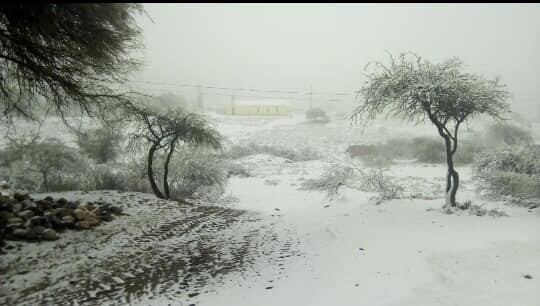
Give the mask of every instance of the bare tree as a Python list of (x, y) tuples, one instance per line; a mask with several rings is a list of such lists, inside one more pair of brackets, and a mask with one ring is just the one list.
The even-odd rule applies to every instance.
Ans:
[[(221, 135), (200, 115), (186, 112), (181, 109), (172, 109), (168, 111), (159, 112), (143, 106), (132, 106), (128, 114), (132, 118), (135, 125), (135, 131), (132, 135), (130, 145), (132, 148), (142, 141), (143, 142), (149, 144), (147, 155), (147, 174), (152, 190), (157, 197), (166, 199), (170, 199), (170, 188), (168, 180), (169, 166), (172, 157), (179, 143), (183, 143), (200, 146), (208, 146), (215, 149), (221, 149)], [(163, 167), (163, 189), (161, 190), (156, 182), (154, 167), (154, 156), (160, 151), (165, 153), (165, 159)]]
[(439, 63), (432, 63), (412, 53), (402, 53), (396, 60), (391, 56), (391, 62), (388, 66), (378, 62), (374, 62), (376, 70), (367, 73), (367, 82), (359, 92), (360, 104), (355, 110), (350, 118), (355, 122), (367, 122), (374, 119), (380, 113), (387, 112), (387, 116), (401, 117), (409, 121), (418, 123), (423, 122), (427, 119), (433, 124), (444, 141), (446, 149), (446, 159), (448, 168), (446, 184), (446, 201), (444, 207), (445, 211), (449, 211), (451, 207), (456, 206), (456, 194), (459, 184), (459, 175), (454, 166), (453, 157), (458, 147), (458, 132), (462, 123), (481, 114), (500, 120), (505, 112), (509, 111), (507, 100), (509, 94), (498, 78), (491, 80), (486, 79), (482, 76), (464, 72), (462, 62), (456, 58), (445, 60)]

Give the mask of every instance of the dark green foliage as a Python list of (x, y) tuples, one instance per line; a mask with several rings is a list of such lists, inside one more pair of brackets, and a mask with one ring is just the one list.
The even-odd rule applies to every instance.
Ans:
[(77, 135), (77, 143), (83, 153), (87, 154), (91, 158), (100, 163), (104, 163), (115, 160), (119, 153), (121, 141), (123, 140), (123, 136), (118, 129), (106, 128), (97, 128)]
[(76, 105), (87, 114), (105, 116), (120, 105), (127, 102), (124, 95), (120, 94), (114, 89), (114, 85), (119, 83), (126, 77), (127, 73), (138, 67), (138, 62), (133, 59), (134, 52), (140, 48), (140, 31), (135, 22), (135, 14), (142, 12), (142, 4), (65, 4), (43, 3), (5, 3), (0, 5), (0, 66), (2, 73), (0, 80), (0, 110), (6, 119), (10, 119), (14, 115), (20, 114), (28, 118), (34, 117), (37, 106), (46, 106), (62, 116)]

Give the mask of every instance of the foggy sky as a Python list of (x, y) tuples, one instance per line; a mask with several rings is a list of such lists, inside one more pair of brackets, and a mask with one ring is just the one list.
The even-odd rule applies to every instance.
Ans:
[(482, 73), (489, 77), (501, 76), (518, 102), (536, 102), (540, 100), (540, 5), (534, 4), (509, 5), (497, 4), (490, 5), (408, 4), (344, 4), (340, 5), (320, 4), (251, 4), (191, 4), (148, 4), (144, 6), (154, 22), (143, 16), (140, 23), (144, 31), (145, 53), (145, 66), (137, 79), (156, 82), (196, 84), (267, 89), (308, 90), (311, 83), (314, 91), (352, 92), (360, 88), (363, 80), (363, 68), (370, 60), (388, 60), (385, 49), (395, 55), (403, 51), (413, 51), (425, 58), (435, 61), (454, 56), (461, 57), (471, 72)]

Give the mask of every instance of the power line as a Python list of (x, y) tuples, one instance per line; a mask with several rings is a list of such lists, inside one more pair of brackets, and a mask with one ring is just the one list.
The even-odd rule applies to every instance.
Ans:
[(285, 90), (263, 89), (244, 88), (224, 87), (205, 85), (194, 84), (180, 83), (169, 83), (146, 81), (136, 81), (134, 80), (130, 82), (136, 83), (140, 83), (154, 85), (181, 87), (199, 88), (219, 90), (236, 91), (262, 92), (269, 93), (297, 94), (308, 95), (312, 94), (317, 95), (343, 96), (351, 96), (355, 95), (354, 93), (332, 92), (316, 92), (308, 91), (310, 92), (295, 90)]

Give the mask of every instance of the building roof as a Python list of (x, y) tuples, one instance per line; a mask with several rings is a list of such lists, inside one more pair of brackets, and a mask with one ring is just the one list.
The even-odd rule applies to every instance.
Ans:
[(238, 106), (289, 106), (291, 105), (288, 101), (279, 99), (234, 99), (234, 104)]

